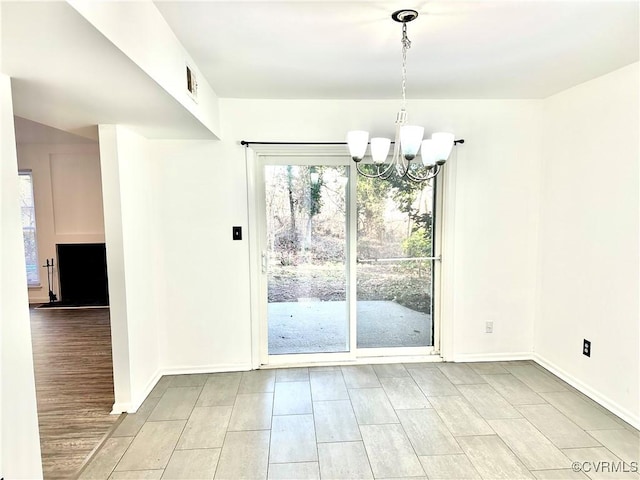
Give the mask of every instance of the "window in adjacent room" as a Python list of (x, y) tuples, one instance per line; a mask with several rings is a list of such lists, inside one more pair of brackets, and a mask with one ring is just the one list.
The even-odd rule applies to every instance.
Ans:
[(19, 171), (19, 187), (21, 214), (25, 253), (26, 266), (28, 285), (40, 285), (38, 254), (37, 247), (36, 224), (33, 185), (33, 180), (31, 171)]

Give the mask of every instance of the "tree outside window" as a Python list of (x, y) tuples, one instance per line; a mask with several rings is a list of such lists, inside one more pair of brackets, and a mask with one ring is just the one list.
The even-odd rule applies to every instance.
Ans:
[(21, 171), (19, 174), (19, 191), (25, 255), (25, 259), (28, 285), (40, 285), (38, 254), (37, 246), (36, 225), (35, 209), (33, 189), (33, 179), (30, 171)]

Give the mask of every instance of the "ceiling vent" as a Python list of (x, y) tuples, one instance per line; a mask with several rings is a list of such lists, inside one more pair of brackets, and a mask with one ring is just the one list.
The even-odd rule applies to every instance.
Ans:
[(186, 63), (186, 80), (187, 91), (189, 95), (193, 100), (197, 102), (197, 88), (198, 86), (195, 71)]

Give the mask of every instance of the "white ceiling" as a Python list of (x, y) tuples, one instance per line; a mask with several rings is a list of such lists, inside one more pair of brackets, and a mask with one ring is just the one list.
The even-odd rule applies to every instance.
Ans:
[(408, 25), (408, 33), (413, 45), (408, 54), (408, 98), (543, 98), (631, 63), (638, 61), (639, 7), (638, 1), (486, 1), (464, 2), (450, 1), (418, 2), (414, 0), (385, 2), (359, 1), (208, 1), (155, 1), (156, 5), (220, 97), (255, 98), (397, 98), (400, 93), (400, 25), (390, 19), (390, 13), (401, 8), (414, 8), (420, 12), (419, 18)]
[[(390, 12), (400, 8), (416, 8), (421, 16), (407, 27), (413, 44), (408, 60), (408, 98), (542, 98), (638, 60), (639, 1), (577, 1), (427, 2), (315, 1), (297, 0), (227, 1), (205, 0), (155, 3), (219, 96), (245, 98), (398, 98), (400, 94), (400, 25), (390, 20)], [(16, 2), (1, 0), (1, 71), (12, 77), (15, 115), (95, 140), (97, 123), (126, 124), (148, 138), (212, 138), (212, 133), (64, 1)], [(51, 133), (39, 131), (45, 139)]]
[(15, 135), (17, 144), (88, 144), (86, 143), (94, 144), (96, 141), (86, 137), (72, 134), (65, 131), (61, 130), (26, 119), (15, 116), (14, 121)]
[(91, 25), (66, 2), (11, 2), (0, 0), (2, 10), (1, 71), (12, 77), (13, 106), (15, 115), (46, 125), (94, 139), (97, 135), (96, 124), (124, 124), (148, 138), (214, 138), (212, 133)]

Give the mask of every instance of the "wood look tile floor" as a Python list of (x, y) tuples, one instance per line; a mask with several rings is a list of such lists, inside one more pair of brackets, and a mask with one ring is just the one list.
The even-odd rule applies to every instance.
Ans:
[(118, 419), (118, 415), (110, 415), (114, 400), (109, 309), (37, 309), (31, 308), (30, 312), (37, 402), (44, 478), (48, 479), (73, 478), (91, 453)]
[[(420, 479), (609, 479), (640, 478), (633, 468), (640, 460), (640, 432), (531, 361), (453, 364), (434, 363), (282, 369), (232, 373), (164, 376), (137, 412), (126, 416), (79, 476), (84, 479), (321, 479), (407, 478)], [(585, 472), (572, 470), (573, 462), (578, 462)]]

